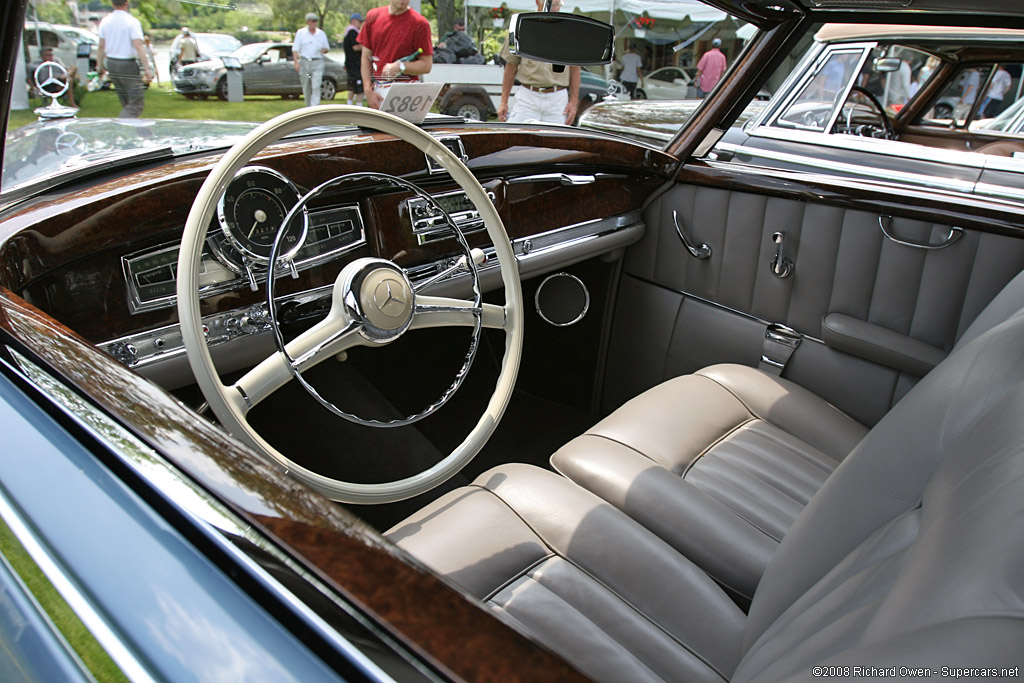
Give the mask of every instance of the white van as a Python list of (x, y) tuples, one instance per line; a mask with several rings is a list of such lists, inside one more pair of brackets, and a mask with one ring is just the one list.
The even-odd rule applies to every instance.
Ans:
[(31, 63), (39, 60), (39, 52), (40, 46), (53, 48), (56, 55), (66, 66), (70, 67), (77, 64), (79, 45), (90, 45), (90, 70), (94, 70), (96, 63), (96, 56), (99, 40), (97, 35), (86, 29), (68, 25), (51, 24), (46, 22), (27, 21), (25, 25), (24, 38), (24, 45), (26, 52), (26, 63)]

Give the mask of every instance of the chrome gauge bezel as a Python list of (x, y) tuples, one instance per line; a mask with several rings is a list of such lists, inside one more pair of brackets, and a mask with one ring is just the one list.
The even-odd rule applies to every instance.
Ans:
[[(239, 170), (229, 183), (217, 203), (217, 219), (221, 232), (240, 253), (249, 261), (263, 266), (267, 266), (270, 247), (268, 245), (266, 254), (261, 254), (248, 246), (249, 239), (238, 234), (228, 219), (231, 212), (227, 202), (229, 191), (235, 183), (244, 182), (246, 175), (257, 174), (270, 178), (294, 195), (291, 201), (282, 201), (283, 213), (286, 217), (292, 207), (300, 200), (301, 194), (295, 184), (280, 172), (264, 166), (246, 166)], [(307, 227), (304, 221), (301, 235), (294, 245), (282, 253), (281, 260), (291, 260), (301, 248), (305, 241)]]

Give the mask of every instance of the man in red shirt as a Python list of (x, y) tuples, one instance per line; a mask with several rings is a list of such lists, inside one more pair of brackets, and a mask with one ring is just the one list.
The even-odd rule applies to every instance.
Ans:
[(357, 41), (363, 46), (361, 57), (361, 73), (368, 105), (379, 109), (386, 88), (395, 81), (413, 81), (431, 70), (433, 59), (433, 47), (429, 22), (414, 9), (409, 8), (409, 0), (390, 0), (388, 5), (369, 10)]
[(712, 42), (712, 48), (706, 52), (699, 60), (696, 78), (697, 90), (697, 97), (702, 98), (716, 86), (726, 69), (727, 64), (725, 55), (719, 49), (722, 41), (716, 37)]

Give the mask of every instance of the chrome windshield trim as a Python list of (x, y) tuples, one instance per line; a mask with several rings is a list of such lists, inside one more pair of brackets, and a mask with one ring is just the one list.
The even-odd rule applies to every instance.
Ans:
[[(71, 420), (107, 448), (169, 504), (192, 521), (199, 530), (222, 551), (247, 568), (266, 588), (294, 610), (327, 641), (332, 643), (370, 678), (379, 681), (394, 681), (382, 669), (230, 540), (225, 533), (244, 539), (268, 554), (312, 586), (318, 592), (397, 651), (405, 651), (360, 612), (343, 600), (298, 563), (162, 456), (96, 407), (74, 395), (32, 362), (9, 348), (20, 368), (9, 367), (44, 395)], [(154, 680), (133, 657), (128, 663), (138, 669), (139, 680)], [(429, 677), (429, 672), (411, 656), (404, 659)], [(124, 668), (131, 679), (136, 680), (132, 669)], [(119, 665), (125, 665), (111, 653)], [(0, 506), (5, 501), (0, 494)]]
[(754, 158), (745, 164), (757, 165), (757, 158), (773, 160), (807, 167), (816, 172), (826, 172), (843, 173), (874, 181), (887, 181), (969, 194), (974, 193), (977, 183), (973, 181), (960, 181), (923, 174), (898, 171), (870, 166), (833, 161), (827, 161), (819, 158), (782, 152), (771, 151), (729, 143), (721, 143), (718, 148), (726, 152), (749, 155)]

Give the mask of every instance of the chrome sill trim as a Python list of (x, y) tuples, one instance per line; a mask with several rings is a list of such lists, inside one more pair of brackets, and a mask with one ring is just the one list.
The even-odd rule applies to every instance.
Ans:
[(824, 161), (816, 158), (782, 152), (776, 152), (727, 143), (722, 143), (717, 148), (735, 154), (746, 154), (755, 158), (744, 163), (757, 166), (757, 157), (804, 166), (815, 172), (826, 172), (844, 173), (868, 180), (879, 181), (887, 181), (967, 194), (974, 193), (977, 183), (969, 181), (959, 181), (921, 174), (896, 171), (842, 162)]
[[(31, 559), (114, 662), (131, 681), (157, 681), (117, 634), (115, 630), (89, 598), (80, 590), (75, 580), (67, 573), (62, 565), (19, 512), (2, 488), (0, 488), (0, 515)], [(26, 373), (22, 368), (14, 366), (0, 358), (1, 363), (62, 407), (65, 413), (70, 412)], [(22, 365), (29, 363), (14, 350), (9, 348), (12, 355)]]
[[(90, 403), (70, 400), (52, 377), (10, 348), (21, 369), (11, 368), (40, 391), (69, 418), (107, 448), (164, 499), (185, 516), (224, 552), (246, 567), (268, 589), (300, 614), (328, 641), (333, 643), (371, 678), (378, 681), (394, 681), (385, 672), (340, 634), (226, 537), (225, 533), (246, 539), (306, 581), (320, 593), (378, 637), (383, 637), (378, 628), (356, 610), (339, 598), (321, 582), (262, 535), (154, 450)], [(155, 680), (139, 666), (140, 680)], [(0, 514), (6, 501), (0, 489)], [(137, 680), (131, 670), (125, 669), (130, 679)], [(397, 645), (388, 638), (390, 644), (394, 649)]]
[(978, 183), (975, 188), (975, 194), (1016, 201), (1024, 201), (1024, 189), (1015, 188), (1007, 186), (990, 184), (991, 183)]
[(760, 125), (747, 132), (754, 137), (800, 143), (842, 150), (852, 150), (899, 158), (907, 158), (920, 161), (940, 163), (978, 169), (979, 171), (986, 166), (987, 155), (980, 155), (975, 152), (950, 150), (923, 146), (913, 143), (831, 133), (791, 130), (764, 125)]
[[(63, 569), (16, 509), (0, 487), (0, 516), (37, 568), (53, 586), (77, 617), (86, 627), (90, 634), (126, 677), (133, 681), (156, 681), (118, 636), (87, 597), (79, 590), (73, 579), (66, 574)], [(13, 575), (20, 578), (20, 574), (11, 568)]]

